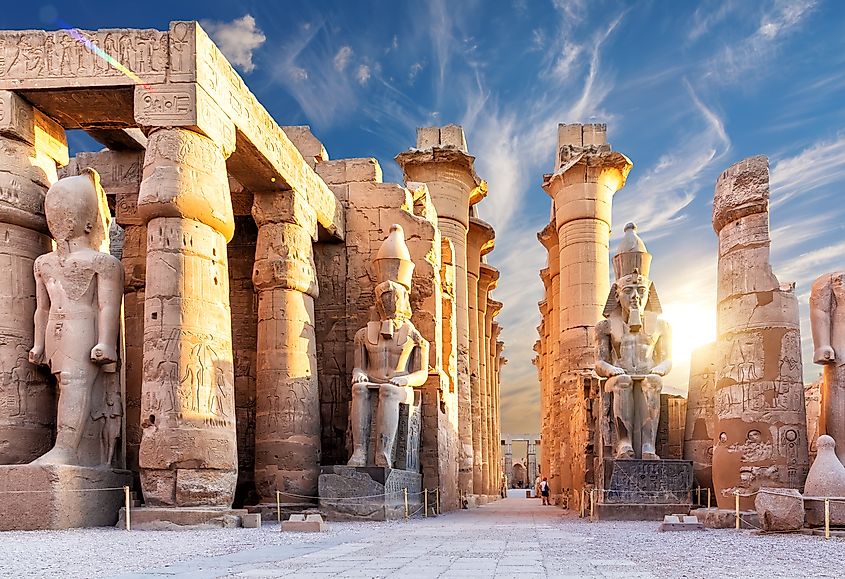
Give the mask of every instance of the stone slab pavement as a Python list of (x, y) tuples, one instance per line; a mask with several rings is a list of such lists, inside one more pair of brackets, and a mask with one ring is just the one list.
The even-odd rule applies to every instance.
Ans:
[(750, 531), (716, 530), (659, 533), (659, 522), (590, 522), (552, 506), (542, 506), (539, 500), (513, 497), (478, 508), (425, 519), (380, 523), (344, 523), (343, 530), (303, 544), (265, 546), (217, 556), (192, 558), (186, 561), (124, 575), (122, 578), (265, 577), (394, 577), (409, 578), (508, 577), (742, 577), (746, 578), (845, 577), (845, 540), (792, 535), (760, 535)]

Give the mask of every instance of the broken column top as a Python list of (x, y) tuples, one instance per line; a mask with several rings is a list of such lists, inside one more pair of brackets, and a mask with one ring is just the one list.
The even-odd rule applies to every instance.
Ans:
[(768, 160), (766, 156), (755, 156), (744, 159), (726, 169), (717, 179), (713, 205), (713, 223), (714, 231), (718, 234), (724, 226), (741, 218), (750, 215), (768, 212), (769, 190), (769, 179)]
[(452, 124), (441, 127), (423, 127), (417, 128), (417, 139), (416, 148), (422, 150), (437, 147), (452, 147), (467, 153), (468, 151), (464, 132), (462, 126)]
[(553, 173), (544, 175), (543, 188), (548, 192), (553, 181), (576, 165), (581, 164), (600, 169), (604, 167), (616, 168), (620, 172), (622, 181), (616, 186), (616, 190), (622, 187), (632, 166), (631, 161), (624, 155), (613, 150), (607, 142), (607, 131), (606, 124), (582, 124), (578, 123), (566, 124), (560, 123), (558, 127), (558, 141)]

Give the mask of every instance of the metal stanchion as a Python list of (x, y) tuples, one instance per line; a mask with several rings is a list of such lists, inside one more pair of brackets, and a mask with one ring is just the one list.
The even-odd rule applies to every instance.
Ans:
[(735, 490), (735, 526), (736, 530), (740, 530), (740, 499), (739, 492)]
[(428, 518), (428, 490), (426, 487), (424, 490), (424, 518)]
[(125, 502), (125, 527), (127, 531), (131, 531), (130, 516), (131, 498), (129, 486), (124, 486)]
[(826, 498), (824, 506), (825, 514), (825, 538), (828, 539), (830, 538), (830, 499)]
[(406, 486), (404, 489), (403, 487), (404, 497), (405, 519), (409, 519), (409, 509), (408, 494), (408, 490)]

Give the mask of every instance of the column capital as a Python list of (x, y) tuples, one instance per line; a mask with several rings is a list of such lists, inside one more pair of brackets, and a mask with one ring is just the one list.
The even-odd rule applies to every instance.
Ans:
[(293, 190), (283, 190), (281, 191), (259, 191), (253, 193), (253, 204), (251, 212), (254, 220), (259, 227), (272, 223), (286, 223), (298, 225), (304, 229), (315, 242), (317, 238), (317, 215), (306, 199)]
[(491, 291), (497, 287), (500, 274), (499, 270), (492, 266), (486, 263), (481, 263), (479, 271), (479, 288), (483, 288), (486, 291)]

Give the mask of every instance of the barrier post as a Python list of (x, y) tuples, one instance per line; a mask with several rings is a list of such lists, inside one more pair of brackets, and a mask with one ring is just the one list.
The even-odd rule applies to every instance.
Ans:
[(409, 519), (409, 508), (408, 495), (408, 491), (407, 486), (403, 488), (404, 497), (405, 519)]
[(825, 511), (825, 538), (828, 539), (830, 538), (830, 499), (826, 498), (824, 507)]
[(697, 488), (697, 499), (696, 503), (697, 505), (701, 505), (701, 488), (699, 485)]
[(740, 530), (740, 499), (739, 492), (735, 490), (735, 526), (736, 530)]
[(710, 509), (711, 507), (711, 490), (708, 486), (707, 493), (707, 508)]
[(441, 513), (440, 496), (439, 487), (435, 489), (435, 496), (436, 512), (439, 516)]
[(428, 490), (426, 487), (424, 490), (424, 518), (428, 518)]
[(130, 492), (130, 486), (124, 486), (125, 504), (125, 527), (127, 531), (131, 531), (130, 516), (131, 499)]
[(279, 524), (281, 531), (281, 521), (282, 523), (281, 516), (280, 495), (280, 491), (276, 490), (277, 513), (277, 520)]
[(595, 489), (591, 489), (590, 492), (590, 520), (593, 521), (594, 519), (594, 513), (595, 499), (594, 492), (595, 494)]

